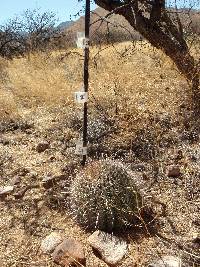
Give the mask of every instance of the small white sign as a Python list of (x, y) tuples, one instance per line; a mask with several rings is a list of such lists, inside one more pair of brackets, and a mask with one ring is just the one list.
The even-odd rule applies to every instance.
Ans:
[(89, 38), (85, 38), (85, 33), (83, 32), (77, 32), (77, 38), (76, 43), (77, 47), (82, 49), (89, 48)]
[(89, 48), (90, 41), (89, 38), (84, 38), (83, 43), (83, 48)]
[(83, 42), (84, 38), (78, 38), (76, 41), (77, 48), (79, 48), (83, 49), (84, 47), (83, 46)]
[(80, 92), (75, 92), (75, 101), (78, 103), (86, 103), (88, 100), (88, 93), (87, 92), (79, 91)]
[(76, 145), (75, 154), (78, 155), (87, 155), (87, 147), (85, 147), (83, 146), (83, 142), (82, 141), (78, 141)]

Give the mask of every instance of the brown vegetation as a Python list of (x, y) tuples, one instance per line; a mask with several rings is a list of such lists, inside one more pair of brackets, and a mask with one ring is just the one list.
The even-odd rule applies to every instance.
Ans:
[[(190, 92), (188, 84), (177, 71), (172, 62), (161, 52), (152, 48), (147, 42), (138, 42), (134, 44), (126, 42), (114, 46), (104, 46), (102, 51), (96, 48), (91, 50), (90, 79), (89, 123), (89, 161), (109, 158), (121, 160), (140, 182), (141, 189), (147, 202), (152, 204), (154, 208), (156, 226), (152, 229), (140, 223), (124, 235), (130, 243), (130, 253), (120, 266), (145, 266), (155, 258), (167, 254), (179, 255), (188, 266), (198, 266), (199, 262), (198, 250), (193, 243), (193, 237), (199, 230), (199, 150), (199, 133), (190, 125), (188, 103), (190, 99)], [(61, 231), (84, 242), (87, 250), (87, 266), (107, 266), (94, 255), (86, 242), (88, 234), (71, 219), (68, 196), (70, 185), (80, 167), (78, 157), (74, 155), (75, 142), (79, 136), (82, 125), (80, 116), (81, 108), (74, 103), (73, 95), (82, 85), (82, 59), (80, 50), (74, 49), (69, 51), (46, 53), (34, 53), (29, 56), (11, 61), (1, 60), (2, 78), (0, 90), (1, 98), (6, 100), (1, 102), (0, 143), (0, 186), (10, 185), (18, 177), (20, 181), (15, 188), (15, 192), (0, 202), (1, 216), (0, 256), (2, 266), (53, 266), (49, 258), (39, 253), (39, 247), (42, 239), (54, 230)], [(179, 165), (181, 175), (174, 178), (166, 175), (170, 165)], [(54, 176), (54, 187), (49, 189), (42, 188), (42, 178)], [(44, 140), (50, 144), (48, 149), (41, 153), (36, 150), (37, 145)]]

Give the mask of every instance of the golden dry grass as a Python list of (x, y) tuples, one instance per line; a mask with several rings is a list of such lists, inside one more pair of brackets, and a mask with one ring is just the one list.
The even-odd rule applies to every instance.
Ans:
[[(91, 100), (94, 101), (93, 96), (99, 101), (109, 106), (118, 103), (118, 108), (120, 113), (132, 113), (136, 108), (138, 113), (148, 109), (150, 112), (159, 111), (172, 111), (187, 98), (189, 92), (186, 81), (172, 67), (172, 63), (161, 52), (153, 50), (149, 43), (141, 42), (143, 43), (133, 45), (126, 43), (119, 44), (114, 47), (103, 47), (102, 52), (97, 48), (93, 48), (91, 52), (90, 75), (90, 84)], [(65, 52), (57, 53), (47, 53), (33, 54), (28, 58), (15, 59), (7, 64), (6, 68), (8, 79), (7, 83), (2, 84), (0, 90), (3, 102), (1, 106), (1, 113), (12, 113), (12, 110), (20, 111), (22, 107), (33, 107), (45, 105), (73, 105), (73, 93), (81, 88), (82, 82), (82, 72), (83, 58), (77, 54), (82, 52), (75, 49), (61, 60)], [(124, 55), (123, 58), (120, 53)]]
[[(33, 127), (29, 129), (2, 131), (0, 146), (0, 186), (9, 185), (15, 176), (21, 176), (21, 181), (18, 190), (27, 185), (38, 184), (39, 187), (28, 191), (23, 199), (18, 200), (9, 195), (7, 202), (0, 202), (1, 215), (0, 222), (0, 257), (2, 261), (2, 267), (13, 266), (55, 266), (47, 256), (41, 256), (38, 251), (42, 239), (55, 229), (81, 240), (86, 246), (88, 267), (107, 266), (103, 262), (96, 258), (87, 244), (88, 234), (78, 227), (66, 213), (65, 203), (63, 201), (63, 182), (68, 183), (69, 175), (68, 171), (64, 172), (63, 167), (68, 166), (70, 161), (77, 160), (73, 152), (74, 141), (79, 134), (76, 128), (70, 125), (71, 116), (82, 110), (74, 103), (73, 94), (82, 86), (82, 70), (83, 60), (77, 53), (81, 54), (81, 50), (75, 50), (49, 53), (32, 54), (29, 58), (21, 58), (8, 62), (2, 61), (4, 73), (0, 88), (0, 114), (4, 121), (11, 119), (33, 123)], [(118, 44), (114, 47), (104, 47), (101, 52), (98, 47), (91, 48), (90, 78), (90, 92), (89, 113), (96, 113), (99, 105), (102, 113), (108, 113), (110, 118), (114, 118), (119, 129), (105, 140), (105, 147), (119, 149), (127, 143), (130, 151), (130, 145), (139, 130), (143, 128), (145, 133), (151, 133), (155, 147), (167, 135), (175, 139), (180, 137), (183, 117), (180, 113), (180, 107), (184, 105), (187, 107), (190, 96), (190, 91), (187, 83), (174, 67), (171, 61), (160, 52), (153, 49), (148, 43), (143, 42), (131, 47), (129, 43)], [(166, 216), (164, 216), (162, 207), (156, 204), (157, 216), (161, 225), (159, 231), (168, 241), (152, 235), (147, 238), (135, 232), (131, 233), (127, 238), (130, 243), (130, 252), (121, 266), (134, 266), (143, 267), (154, 258), (160, 255), (174, 254), (188, 257), (187, 251), (177, 249), (177, 243), (186, 246), (191, 240), (192, 234), (199, 229), (194, 222), (198, 220), (198, 206), (199, 200), (195, 191), (199, 186), (196, 178), (200, 170), (198, 162), (192, 161), (190, 156), (195, 154), (199, 160), (199, 143), (181, 142), (171, 142), (167, 147), (161, 147), (159, 152), (152, 161), (143, 162), (137, 158), (131, 158), (129, 163), (144, 163), (147, 170), (143, 173), (147, 194), (150, 199), (157, 199), (166, 206)], [(52, 191), (46, 191), (41, 185), (41, 179), (47, 175), (55, 175), (65, 174), (65, 180), (55, 186)], [(180, 164), (183, 175), (178, 180), (167, 178), (166, 173), (167, 166), (174, 163)], [(50, 149), (40, 154), (34, 149), (41, 140), (48, 140), (51, 145)], [(163, 117), (170, 118), (172, 122), (169, 127), (161, 123)], [(177, 150), (183, 151), (183, 157), (177, 162), (176, 158)], [(159, 167), (156, 182), (154, 175), (154, 168)], [(195, 259), (190, 254), (191, 260), (191, 267)], [(148, 150), (144, 148), (144, 155)], [(175, 123), (180, 122), (177, 127)], [(138, 178), (143, 175), (139, 173)]]

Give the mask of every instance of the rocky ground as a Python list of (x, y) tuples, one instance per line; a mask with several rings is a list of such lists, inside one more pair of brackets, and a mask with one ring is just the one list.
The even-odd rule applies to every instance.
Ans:
[[(71, 181), (81, 167), (79, 158), (74, 155), (75, 140), (78, 136), (77, 126), (79, 122), (73, 115), (69, 116), (70, 109), (60, 108), (59, 113), (54, 110), (45, 108), (39, 108), (35, 110), (24, 111), (24, 117), (19, 120), (2, 122), (0, 126), (0, 188), (1, 201), (0, 206), (1, 211), (0, 222), (0, 250), (1, 266), (56, 266), (50, 255), (42, 253), (41, 246), (42, 241), (53, 232), (58, 233), (66, 238), (73, 238), (82, 244), (85, 252), (86, 266), (107, 266), (104, 259), (99, 259), (99, 255), (93, 253), (88, 237), (93, 233), (80, 228), (72, 218), (70, 214), (69, 199), (69, 189)], [(136, 142), (141, 145), (134, 147), (134, 143), (120, 142), (114, 137), (120, 133), (120, 126), (116, 123), (113, 127), (111, 120), (107, 121), (95, 118), (94, 123), (96, 136), (90, 136), (94, 145), (90, 148), (91, 160), (106, 156), (99, 156), (99, 150), (111, 151), (109, 157), (122, 160), (140, 181), (146, 199), (151, 202), (155, 212), (154, 225), (150, 228), (141, 224), (120, 235), (128, 245), (128, 250), (118, 266), (146, 266), (164, 256), (175, 256), (181, 258), (185, 266), (196, 266), (200, 265), (199, 256), (199, 232), (200, 228), (199, 213), (199, 187), (200, 167), (199, 163), (200, 157), (199, 137), (196, 131), (179, 132), (179, 140), (173, 140), (173, 132), (178, 129), (172, 125), (167, 126), (171, 135), (166, 138), (165, 144), (160, 145), (159, 150), (154, 151), (154, 145), (150, 146), (151, 139), (147, 140), (148, 136)], [(160, 118), (158, 123), (168, 123), (166, 118)], [(89, 130), (93, 133), (91, 123)], [(116, 252), (111, 248), (111, 254)], [(141, 157), (137, 156), (139, 150)]]

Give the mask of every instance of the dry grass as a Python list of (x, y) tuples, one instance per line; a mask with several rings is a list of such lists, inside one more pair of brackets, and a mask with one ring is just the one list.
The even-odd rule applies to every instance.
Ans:
[[(92, 50), (90, 81), (91, 100), (94, 101), (93, 95), (98, 102), (106, 105), (111, 108), (117, 105), (119, 113), (128, 113), (132, 114), (136, 110), (140, 113), (145, 111), (152, 112), (157, 111), (164, 112), (168, 111), (176, 113), (177, 107), (185, 101), (189, 92), (186, 81), (172, 68), (172, 63), (160, 52), (154, 51), (147, 43), (143, 42), (140, 44), (132, 45), (128, 43), (119, 44), (114, 47), (104, 47), (101, 52), (97, 47)], [(35, 107), (45, 105), (58, 105), (62, 106), (73, 105), (73, 93), (81, 88), (82, 80), (82, 62), (81, 51), (73, 50), (69, 53), (66, 53), (66, 56), (61, 60), (63, 53), (39, 54), (34, 54), (27, 58), (16, 59), (7, 63), (7, 74), (9, 81), (1, 86), (1, 93), (6, 100), (1, 109), (13, 108), (17, 110), (24, 107)], [(120, 53), (124, 55), (123, 58)]]
[[(189, 105), (190, 100), (188, 84), (173, 67), (172, 62), (159, 51), (155, 50), (146, 42), (140, 43), (124, 43), (113, 46), (103, 47), (100, 51), (98, 47), (91, 49), (90, 74), (90, 96), (89, 111), (94, 117), (103, 115), (110, 120), (114, 120), (120, 130), (111, 140), (104, 141), (106, 147), (109, 148), (109, 142), (113, 142), (113, 147), (120, 147), (122, 143), (126, 144), (137, 138), (138, 133), (140, 130), (144, 132), (151, 131), (151, 138), (155, 139), (154, 143), (159, 142), (162, 137), (163, 127), (157, 123), (155, 128), (155, 123), (156, 117), (170, 117), (171, 121), (177, 121), (177, 117), (182, 124), (183, 118), (180, 114), (180, 105)], [(65, 116), (65, 120), (70, 121), (75, 113), (80, 123), (80, 118), (81, 107), (74, 104), (74, 92), (80, 89), (82, 85), (82, 79), (83, 59), (80, 50), (75, 49), (70, 51), (34, 54), (26, 58), (17, 59), (6, 63), (7, 80), (2, 85), (1, 96), (3, 93), (1, 109), (2, 118), (18, 120), (20, 116), (24, 121), (32, 119), (37, 124), (41, 120), (41, 128), (47, 127), (54, 116), (56, 121), (60, 115)], [(73, 133), (73, 137), (77, 137), (77, 133)]]
[[(153, 50), (146, 42), (133, 46), (129, 43), (118, 44), (114, 47), (103, 47), (102, 51), (94, 47), (91, 52), (90, 77), (90, 96), (89, 109), (91, 125), (89, 130), (97, 133), (91, 144), (91, 161), (94, 155), (100, 157), (104, 154), (119, 158), (129, 165), (144, 164), (144, 170), (136, 173), (139, 179), (143, 179), (145, 196), (155, 202), (155, 209), (160, 226), (159, 235), (143, 233), (138, 229), (126, 236), (130, 243), (130, 253), (121, 266), (144, 266), (154, 258), (166, 254), (180, 255), (193, 263), (198, 251), (190, 248), (193, 233), (199, 231), (198, 207), (199, 203), (198, 191), (199, 185), (199, 151), (198, 134), (194, 132), (186, 125), (185, 118), (190, 97), (189, 86), (176, 70), (170, 60), (160, 52)], [(1, 136), (0, 141), (0, 185), (8, 185), (17, 175), (22, 179), (16, 190), (17, 191), (27, 185), (39, 185), (27, 192), (23, 199), (16, 200), (12, 195), (4, 202), (0, 202), (1, 215), (0, 222), (0, 256), (3, 266), (53, 266), (48, 257), (41, 256), (38, 250), (41, 240), (54, 229), (75, 237), (86, 245), (88, 267), (107, 266), (94, 256), (86, 241), (88, 234), (77, 226), (66, 213), (68, 206), (66, 200), (70, 181), (73, 177), (72, 163), (79, 168), (74, 152), (75, 141), (80, 134), (81, 122), (78, 114), (81, 108), (74, 104), (73, 93), (82, 86), (82, 58), (77, 54), (82, 52), (74, 48), (70, 53), (65, 51), (41, 54), (34, 54), (27, 58), (16, 59), (10, 62), (2, 61), (0, 93)], [(44, 190), (41, 185), (41, 179), (47, 175), (61, 176), (52, 190)], [(175, 179), (166, 176), (167, 167), (172, 164), (181, 165), (182, 176)], [(34, 149), (41, 140), (50, 141), (50, 149), (40, 154)], [(177, 159), (178, 151), (182, 151), (182, 159)]]

